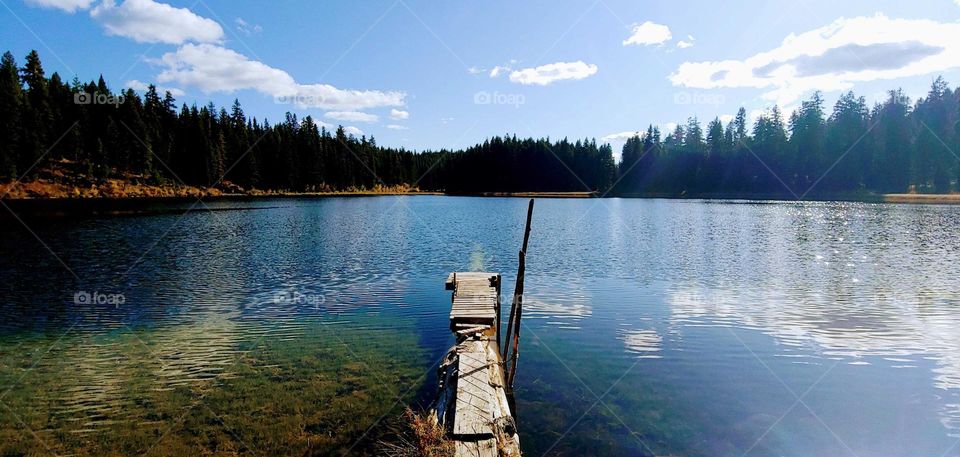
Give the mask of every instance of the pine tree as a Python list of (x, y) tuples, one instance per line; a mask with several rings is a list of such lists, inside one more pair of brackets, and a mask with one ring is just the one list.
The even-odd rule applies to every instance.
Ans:
[(25, 66), (21, 70), (22, 80), (27, 86), (25, 103), (21, 109), (23, 114), (20, 140), (21, 146), (20, 156), (17, 165), (18, 170), (31, 170), (35, 174), (37, 161), (41, 159), (48, 141), (48, 129), (52, 122), (47, 86), (47, 82), (38, 53), (34, 50), (27, 55)]
[(20, 148), (21, 125), (22, 91), (16, 62), (14, 56), (9, 52), (5, 52), (0, 63), (0, 179), (17, 179), (17, 165)]

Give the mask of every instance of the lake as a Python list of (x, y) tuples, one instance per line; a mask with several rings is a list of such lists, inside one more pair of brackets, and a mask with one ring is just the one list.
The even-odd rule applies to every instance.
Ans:
[[(526, 199), (414, 196), (261, 200), (173, 206), (170, 211), (134, 216), (24, 219), (32, 233), (10, 218), (0, 227), (0, 454), (166, 455), (374, 454), (395, 432), (404, 404), (424, 405), (434, 388), (436, 363), (452, 343), (447, 320), (450, 295), (442, 286), (448, 271), (502, 271), (505, 291), (512, 290), (527, 203)], [(615, 199), (538, 199), (527, 261), (526, 291), (516, 395), (521, 442), (526, 455), (829, 456), (959, 456), (960, 444), (960, 207), (930, 205)]]

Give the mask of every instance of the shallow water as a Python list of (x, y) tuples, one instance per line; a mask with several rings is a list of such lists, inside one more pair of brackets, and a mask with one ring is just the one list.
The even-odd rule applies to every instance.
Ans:
[[(37, 237), (10, 219), (0, 229), (0, 452), (96, 455), (193, 453), (269, 455), (282, 454), (372, 453), (406, 403), (421, 401), (432, 389), (434, 365), (451, 342), (447, 329), (449, 293), (442, 288), (447, 271), (475, 270), (503, 271), (505, 288), (512, 289), (527, 200), (420, 196), (283, 200), (209, 204), (236, 210), (177, 212), (142, 216), (25, 220)], [(960, 209), (955, 207), (865, 204), (543, 199), (537, 202), (529, 255), (517, 396), (522, 445), (527, 455), (905, 455), (960, 456)], [(122, 293), (123, 303), (84, 301), (84, 291), (92, 297)]]

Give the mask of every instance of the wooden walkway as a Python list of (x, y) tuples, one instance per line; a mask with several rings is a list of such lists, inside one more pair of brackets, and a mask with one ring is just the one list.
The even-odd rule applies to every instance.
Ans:
[(500, 323), (500, 292), (501, 276), (496, 273), (459, 272), (450, 274), (446, 283), (447, 290), (453, 290), (450, 326), (456, 336), (457, 344), (448, 356), (449, 364), (444, 379), (448, 390), (456, 393), (438, 414), (446, 421), (452, 420), (452, 424), (446, 424), (456, 445), (457, 456), (484, 457), (519, 456), (519, 442), (514, 421), (506, 395), (503, 365), (498, 344)]

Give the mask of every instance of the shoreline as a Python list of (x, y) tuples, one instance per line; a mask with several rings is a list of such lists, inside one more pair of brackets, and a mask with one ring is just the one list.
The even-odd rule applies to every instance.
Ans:
[(861, 193), (812, 194), (801, 199), (789, 194), (767, 194), (735, 193), (711, 193), (683, 195), (652, 193), (610, 195), (614, 198), (662, 199), (679, 200), (736, 201), (754, 201), (769, 202), (773, 201), (794, 202), (846, 202), (869, 203), (924, 204), (960, 205), (960, 193), (946, 194), (927, 194), (897, 193), (885, 194)]
[(442, 195), (456, 197), (493, 197), (516, 198), (598, 198), (597, 192), (575, 191), (570, 192), (560, 191), (525, 191), (521, 192), (465, 192), (439, 193)]
[(0, 219), (11, 217), (11, 211), (19, 215), (35, 216), (106, 215), (130, 215), (157, 214), (195, 210), (259, 209), (267, 207), (206, 208), (205, 203), (226, 202), (245, 202), (342, 197), (414, 196), (447, 196), (451, 197), (580, 199), (593, 198), (658, 199), (724, 201), (839, 201), (870, 203), (955, 205), (960, 205), (960, 194), (861, 194), (813, 195), (801, 200), (797, 200), (788, 195), (732, 194), (665, 195), (661, 194), (634, 194), (600, 197), (594, 192), (499, 192), (449, 193), (433, 191), (379, 189), (371, 190), (309, 192), (266, 192), (258, 191), (246, 193), (205, 193), (152, 196), (126, 196), (36, 197), (0, 198), (0, 202), (10, 210), (0, 212)]

